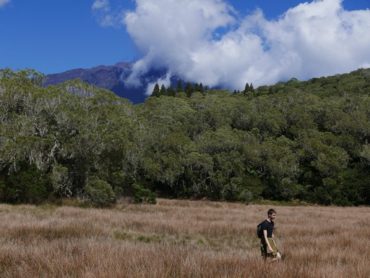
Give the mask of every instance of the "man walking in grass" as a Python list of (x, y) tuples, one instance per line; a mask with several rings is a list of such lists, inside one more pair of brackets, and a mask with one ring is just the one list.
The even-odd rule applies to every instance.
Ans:
[(261, 240), (261, 252), (262, 256), (265, 260), (269, 258), (273, 261), (280, 260), (281, 256), (277, 248), (276, 244), (274, 240), (274, 221), (276, 217), (276, 211), (273, 209), (269, 209), (267, 213), (268, 217), (267, 219), (266, 219), (257, 226), (257, 232), (258, 236)]

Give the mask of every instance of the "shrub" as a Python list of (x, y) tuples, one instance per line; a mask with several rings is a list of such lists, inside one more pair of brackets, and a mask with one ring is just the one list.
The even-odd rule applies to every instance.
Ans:
[(2, 182), (1, 189), (1, 194), (0, 194), (2, 201), (13, 203), (40, 203), (48, 198), (52, 193), (52, 187), (47, 177), (39, 170), (36, 167), (32, 166), (21, 170), (8, 176), (5, 181)]
[(137, 203), (146, 203), (155, 204), (156, 202), (156, 197), (155, 193), (154, 193), (148, 189), (143, 187), (143, 186), (136, 183), (133, 186), (133, 192), (134, 202)]
[(245, 204), (249, 204), (253, 199), (253, 193), (247, 189), (245, 189), (239, 194), (238, 199), (239, 201), (245, 203)]
[(87, 198), (88, 202), (94, 206), (101, 207), (107, 207), (115, 203), (116, 201), (116, 196), (110, 184), (105, 181), (101, 180), (97, 178), (91, 178), (87, 183), (85, 187), (85, 194)]

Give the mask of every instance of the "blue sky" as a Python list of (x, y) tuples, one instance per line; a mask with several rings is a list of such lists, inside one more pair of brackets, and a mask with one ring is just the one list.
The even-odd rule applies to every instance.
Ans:
[[(122, 60), (129, 61), (136, 59), (135, 47), (123, 27), (105, 28), (100, 26), (91, 8), (93, 1), (85, 0), (14, 0), (0, 9), (0, 68), (9, 67), (17, 69), (27, 67), (34, 68), (46, 73), (57, 72), (78, 67), (89, 67), (101, 64), (113, 64)], [(134, 5), (129, 1), (122, 1), (123, 3), (130, 2), (127, 8)]]
[[(128, 11), (135, 12), (136, 4), (134, 0), (110, 0), (110, 9), (103, 12), (92, 10), (93, 0), (0, 0), (0, 68), (9, 67), (14, 69), (33, 68), (45, 73), (52, 73), (80, 67), (90, 67), (102, 64), (110, 65), (120, 61), (136, 61), (142, 59), (144, 64), (150, 59), (153, 64), (158, 58), (148, 58), (144, 44), (157, 44), (154, 42), (141, 39), (139, 30), (142, 26), (138, 22), (122, 24), (123, 19), (117, 20), (118, 15)], [(241, 20), (255, 12), (256, 8), (260, 8), (264, 14), (263, 21), (269, 21), (276, 20), (288, 10), (306, 1), (288, 0), (255, 0), (251, 1), (221, 0), (226, 4), (230, 5), (234, 8), (238, 15), (233, 14), (235, 20)], [(346, 0), (342, 4), (342, 8), (347, 11), (358, 10), (364, 10), (370, 8), (370, 0), (358, 0), (354, 1)], [(102, 26), (101, 18), (107, 14), (115, 16), (116, 21), (110, 26)], [(214, 83), (225, 83), (220, 76)], [(201, 66), (199, 69), (193, 67), (194, 72), (202, 70)], [(323, 0), (330, 2), (341, 2), (338, 0)], [(179, 69), (174, 67), (172, 71), (178, 73)], [(281, 75), (265, 82), (273, 81)], [(211, 84), (214, 77), (209, 77)], [(206, 0), (211, 3), (217, 0)], [(312, 72), (301, 77), (312, 75)], [(164, 66), (171, 65), (172, 61)], [(131, 31), (127, 31), (128, 25)], [(249, 76), (246, 72), (245, 76)]]

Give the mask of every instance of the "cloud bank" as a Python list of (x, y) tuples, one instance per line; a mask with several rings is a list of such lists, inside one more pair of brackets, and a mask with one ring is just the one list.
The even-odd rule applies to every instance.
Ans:
[(341, 0), (320, 0), (303, 3), (288, 10), (276, 20), (268, 20), (260, 9), (243, 18), (239, 18), (233, 8), (224, 0), (136, 0), (136, 9), (125, 13), (123, 23), (143, 56), (134, 66), (134, 72), (126, 81), (134, 85), (138, 82), (140, 76), (153, 67), (167, 68), (170, 72), (186, 80), (203, 83), (212, 86), (223, 86), (233, 89), (242, 89), (247, 81), (256, 85), (270, 84), (295, 77), (302, 80), (318, 76), (347, 72), (370, 64), (370, 10), (349, 11), (344, 9)]
[(0, 8), (4, 6), (10, 2), (10, 0), (0, 0)]

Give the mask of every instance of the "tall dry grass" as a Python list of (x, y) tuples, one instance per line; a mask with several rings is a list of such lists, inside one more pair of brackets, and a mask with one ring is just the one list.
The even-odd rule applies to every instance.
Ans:
[(370, 207), (348, 208), (312, 206), (302, 207), (281, 206), (275, 207), (278, 213), (276, 224), (276, 234), (280, 248), (285, 255), (285, 260), (279, 263), (267, 264), (260, 258), (259, 243), (255, 233), (256, 226), (264, 217), (269, 206), (261, 205), (245, 205), (219, 202), (166, 200), (160, 199), (157, 205), (140, 205), (120, 204), (112, 209), (86, 209), (73, 207), (35, 206), (18, 206), (0, 205), (0, 277), (370, 277), (369, 260), (370, 256)]

